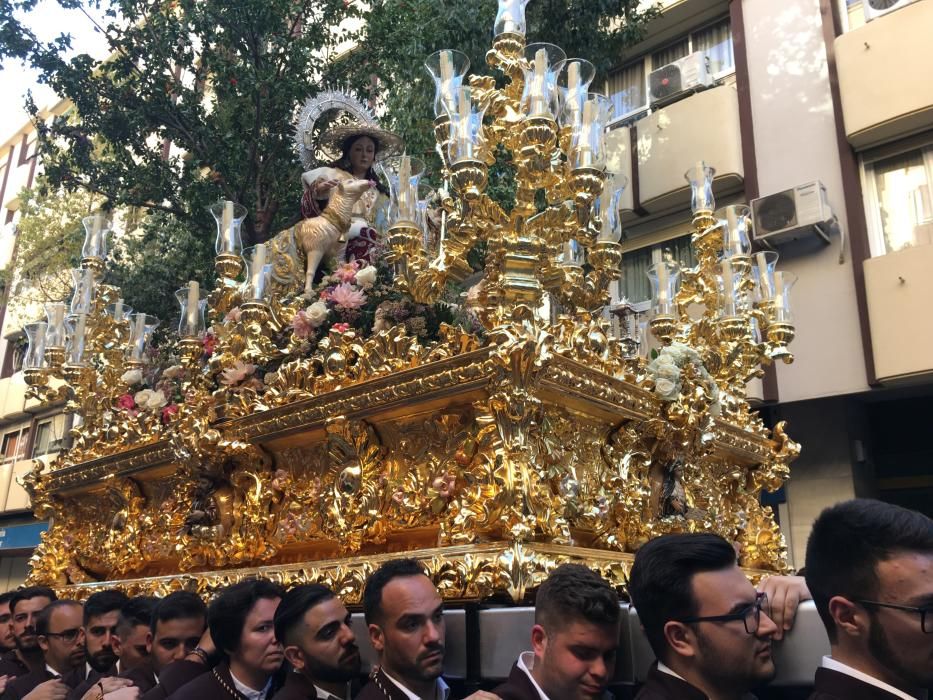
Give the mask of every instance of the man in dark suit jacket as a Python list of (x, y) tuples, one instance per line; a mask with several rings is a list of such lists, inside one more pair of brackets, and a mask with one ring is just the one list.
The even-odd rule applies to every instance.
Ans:
[[(355, 700), (448, 700), (451, 691), (441, 676), (444, 660), (445, 630), (442, 600), (433, 582), (427, 577), (421, 564), (411, 558), (386, 562), (371, 575), (364, 590), (363, 605), (371, 643), (379, 656), (379, 664)], [(480, 690), (466, 700), (495, 700), (496, 696)]]
[(757, 592), (737, 565), (735, 549), (729, 542), (714, 534), (665, 535), (648, 542), (637, 552), (630, 575), (629, 591), (647, 638), (658, 660), (637, 696), (637, 700), (700, 700), (707, 697), (728, 700), (738, 700), (756, 686), (773, 678), (775, 669), (771, 654), (771, 642), (780, 629), (769, 615), (771, 611), (766, 593)]
[(276, 694), (275, 700), (310, 700), (320, 698), (327, 700), (351, 700), (351, 682), (360, 675), (361, 659), (354, 632), (351, 627), (351, 617), (341, 600), (328, 587), (318, 584), (296, 586), (286, 594), (275, 613), (275, 633), (292, 668), (287, 674), (284, 687)]
[(83, 611), (86, 666), (85, 680), (69, 692), (69, 700), (81, 700), (90, 689), (103, 687), (105, 692), (124, 686), (121, 682), (109, 683), (105, 686), (96, 686), (101, 680), (118, 675), (116, 665), (118, 657), (114, 649), (114, 643), (120, 611), (129, 599), (123, 592), (115, 589), (111, 589), (93, 593), (85, 602)]
[(494, 693), (504, 700), (598, 700), (607, 696), (606, 689), (613, 672), (619, 639), (620, 608), (617, 593), (602, 577), (587, 567), (576, 564), (566, 564), (556, 568), (538, 590), (535, 602), (535, 623), (531, 631), (531, 651), (523, 652), (512, 668), (508, 681), (495, 689)]
[(207, 628), (207, 609), (202, 599), (191, 591), (176, 591), (157, 602), (152, 616), (146, 646), (153, 675), (149, 678), (141, 678), (141, 670), (127, 675), (144, 693), (143, 700), (163, 700), (183, 686), (209, 670), (218, 662), (219, 658)]
[(890, 504), (858, 498), (824, 510), (815, 522), (808, 541), (806, 557), (806, 580), (830, 638), (831, 656), (824, 657), (815, 679), (815, 688), (810, 700), (889, 700), (921, 698), (933, 684), (933, 521), (922, 514)]
[(64, 698), (68, 690), (84, 680), (84, 651), (81, 603), (69, 600), (53, 601), (41, 611), (36, 619), (36, 636), (44, 658), (44, 666), (16, 679), (9, 684), (2, 696), (2, 700), (20, 700), (36, 691), (33, 697), (52, 698)]
[(25, 675), (31, 671), (38, 671), (44, 668), (43, 656), (35, 634), (35, 622), (37, 614), (50, 603), (56, 600), (57, 596), (51, 589), (44, 587), (27, 587), (14, 593), (10, 600), (14, 641), (16, 648), (0, 657), (0, 675), (13, 678)]

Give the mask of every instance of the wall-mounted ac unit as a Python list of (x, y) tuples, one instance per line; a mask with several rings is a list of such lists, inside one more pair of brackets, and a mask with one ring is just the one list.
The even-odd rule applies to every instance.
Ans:
[(658, 106), (672, 102), (687, 94), (710, 86), (712, 82), (707, 55), (701, 52), (696, 52), (663, 66), (649, 74), (649, 87), (650, 99), (652, 106)]
[(916, 0), (863, 0), (863, 9), (866, 21), (870, 21), (876, 18), (901, 8), (915, 1)]
[(768, 245), (775, 245), (814, 234), (830, 243), (828, 229), (835, 221), (835, 217), (828, 203), (825, 188), (818, 180), (780, 192), (752, 200), (751, 206), (755, 240)]

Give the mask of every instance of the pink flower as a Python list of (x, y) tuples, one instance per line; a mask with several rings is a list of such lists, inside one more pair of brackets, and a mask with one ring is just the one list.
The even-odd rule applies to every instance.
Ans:
[(118, 398), (117, 403), (118, 408), (126, 410), (130, 410), (134, 409), (136, 405), (132, 395), (128, 394), (124, 394)]
[(331, 276), (343, 283), (353, 283), (356, 277), (356, 273), (358, 269), (358, 264), (354, 261), (340, 264)]
[(217, 344), (217, 339), (213, 334), (208, 332), (205, 335), (202, 342), (203, 347), (204, 355), (208, 357), (212, 355)]
[(331, 327), (331, 329), (341, 333), (348, 332), (350, 329), (350, 325), (347, 323), (334, 323)]
[(294, 335), (301, 339), (308, 338), (312, 333), (314, 328), (305, 310), (302, 309), (297, 312), (293, 319), (292, 324)]
[(224, 318), (224, 322), (239, 322), (241, 318), (241, 310), (238, 305), (227, 312)]
[(173, 403), (166, 406), (162, 408), (161, 413), (161, 419), (163, 424), (167, 424), (171, 421), (172, 417), (178, 414), (179, 410), (179, 406)]
[(255, 371), (256, 366), (252, 364), (248, 364), (238, 359), (232, 367), (228, 368), (223, 371), (220, 381), (223, 385), (232, 386), (241, 382)]
[(339, 307), (347, 309), (355, 309), (360, 307), (366, 302), (366, 296), (361, 290), (357, 289), (348, 283), (344, 282), (334, 288), (331, 294), (331, 300)]

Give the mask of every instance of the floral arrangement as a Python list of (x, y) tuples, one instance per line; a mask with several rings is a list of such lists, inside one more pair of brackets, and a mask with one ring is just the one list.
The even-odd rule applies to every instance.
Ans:
[(673, 402), (681, 396), (685, 370), (689, 366), (708, 390), (710, 397), (710, 413), (715, 416), (720, 415), (721, 411), (719, 387), (704, 365), (699, 353), (688, 345), (676, 342), (661, 349), (647, 366), (653, 378), (655, 394), (663, 401)]
[(121, 381), (128, 387), (127, 392), (118, 396), (114, 408), (134, 418), (146, 418), (155, 415), (163, 425), (168, 424), (179, 413), (179, 405), (183, 400), (180, 381), (185, 371), (178, 364), (169, 366), (162, 370), (157, 366), (146, 372), (138, 368), (129, 369), (122, 374)]

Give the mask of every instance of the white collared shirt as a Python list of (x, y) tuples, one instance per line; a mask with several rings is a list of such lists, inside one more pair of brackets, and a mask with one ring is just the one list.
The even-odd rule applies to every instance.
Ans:
[(55, 679), (61, 678), (63, 674), (61, 674), (50, 666), (51, 665), (46, 664), (46, 668), (47, 672), (51, 674), (54, 678)]
[(675, 672), (667, 666), (662, 662), (658, 660), (657, 665), (658, 671), (670, 675), (683, 681), (688, 682), (684, 678)]
[(238, 691), (249, 700), (265, 700), (271, 687), (272, 677), (270, 676), (262, 690), (256, 690), (251, 688), (240, 681), (231, 671), (230, 674), (237, 692)]
[(854, 668), (834, 659), (830, 656), (823, 656), (822, 659), (821, 667), (844, 674), (857, 679), (863, 682), (878, 688), (905, 700), (922, 700), (926, 695), (918, 696), (912, 696), (899, 689)]
[(535, 662), (534, 652), (530, 651), (526, 651), (519, 655), (517, 663), (518, 668), (526, 674), (533, 685), (541, 700), (550, 700), (543, 690), (535, 680), (531, 672), (534, 667), (534, 660)]
[(434, 698), (421, 698), (415, 694), (386, 672), (384, 668), (382, 670), (386, 677), (398, 687), (406, 696), (410, 700), (448, 700), (450, 693), (450, 688), (442, 678), (438, 677), (436, 681), (435, 692)]
[(346, 685), (345, 697), (341, 698), (323, 689), (316, 685), (314, 685), (316, 696), (318, 700), (351, 700), (351, 694), (350, 685), (349, 681)]

